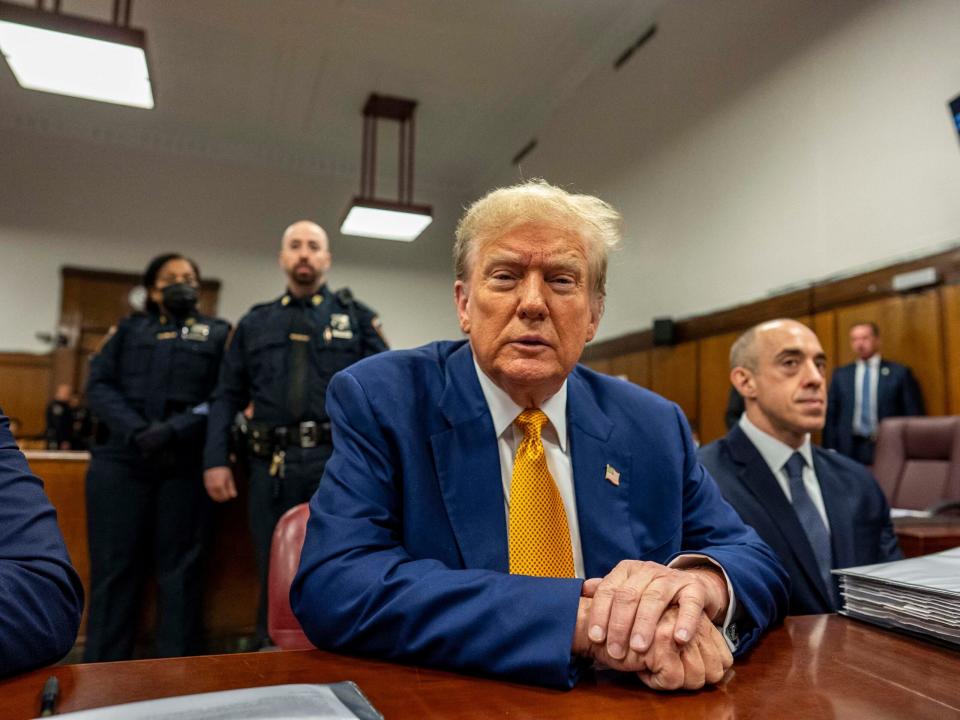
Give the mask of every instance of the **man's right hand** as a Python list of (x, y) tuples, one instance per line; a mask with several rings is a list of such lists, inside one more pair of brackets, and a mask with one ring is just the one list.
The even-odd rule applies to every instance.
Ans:
[(232, 471), (228, 466), (219, 466), (207, 469), (204, 473), (204, 485), (209, 496), (216, 502), (224, 502), (237, 497), (237, 493)]
[(629, 648), (623, 658), (614, 658), (608, 654), (605, 643), (592, 643), (587, 634), (587, 625), (591, 602), (590, 598), (581, 597), (572, 650), (574, 654), (590, 658), (612, 669), (627, 672), (635, 672), (641, 681), (654, 690), (695, 690), (721, 681), (733, 663), (733, 658), (719, 630), (702, 611), (696, 625), (696, 631), (688, 643), (679, 646), (675, 641), (674, 632), (679, 612), (677, 605), (669, 607), (659, 620), (651, 644), (644, 653)]

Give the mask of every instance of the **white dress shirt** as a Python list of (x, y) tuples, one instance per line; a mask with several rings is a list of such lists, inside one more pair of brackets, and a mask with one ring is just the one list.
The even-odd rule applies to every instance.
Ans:
[(871, 373), (871, 385), (869, 415), (875, 433), (879, 423), (877, 412), (877, 394), (880, 371), (881, 355), (876, 353), (865, 361), (858, 359), (856, 363), (854, 388), (855, 392), (853, 422), (853, 429), (856, 434), (861, 434), (860, 422), (862, 403), (862, 384), (865, 365), (869, 365)]
[[(566, 424), (567, 385), (565, 380), (559, 391), (539, 406), (549, 420), (540, 431), (548, 468), (554, 480), (561, 498), (568, 521), (576, 577), (583, 579), (585, 574), (574, 490), (572, 461), (570, 456)], [(511, 482), (516, 451), (523, 438), (523, 431), (514, 424), (514, 420), (525, 408), (519, 406), (480, 369), (474, 357), (474, 363), (483, 393), (491, 414), (498, 443), (505, 513), (509, 520), (509, 503)]]
[(806, 462), (802, 475), (804, 486), (806, 490), (829, 532), (830, 528), (818, 479), (814, 467), (810, 434), (806, 435), (803, 444), (796, 450), (756, 427), (744, 413), (739, 421), (739, 426), (754, 445), (769, 467), (788, 501), (793, 503), (789, 485), (789, 477), (784, 466), (794, 452), (799, 452)]

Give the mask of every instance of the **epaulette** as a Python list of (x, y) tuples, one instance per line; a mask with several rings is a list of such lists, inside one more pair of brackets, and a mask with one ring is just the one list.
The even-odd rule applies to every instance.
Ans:
[(255, 304), (246, 312), (250, 313), (259, 309), (268, 307), (276, 303), (280, 300), (282, 296), (281, 297)]

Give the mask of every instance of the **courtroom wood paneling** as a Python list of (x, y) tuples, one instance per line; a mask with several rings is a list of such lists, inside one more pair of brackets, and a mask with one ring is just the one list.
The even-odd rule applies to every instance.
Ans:
[(940, 294), (943, 313), (943, 326), (945, 353), (946, 354), (945, 365), (948, 401), (946, 411), (950, 414), (960, 415), (960, 285), (952, 285), (940, 288)]
[(583, 362), (586, 366), (598, 372), (606, 374), (611, 374), (611, 368), (612, 360), (608, 358), (601, 358), (597, 359), (585, 359)]
[(694, 429), (698, 428), (699, 415), (698, 398), (698, 350), (696, 342), (689, 342), (670, 347), (656, 347), (651, 353), (651, 390), (677, 403), (686, 415)]
[(818, 313), (813, 316), (811, 326), (816, 334), (827, 357), (827, 382), (829, 382), (832, 372), (837, 366), (837, 337), (835, 312), (831, 310)]
[[(82, 452), (53, 453), (27, 453), (29, 465), (33, 473), (43, 481), (45, 491), (57, 513), (58, 524), (63, 535), (70, 558), (83, 584), (86, 600), (78, 640), (83, 643), (86, 635), (87, 610), (90, 596), (90, 570), (85, 489), (85, 479), (90, 453)], [(59, 458), (44, 458), (45, 455), (57, 455)]]
[[(259, 584), (248, 526), (246, 501), (249, 495), (246, 473), (236, 472), (238, 499), (224, 504), (209, 504), (204, 596), (204, 625), (208, 644), (215, 648), (222, 648), (238, 637), (254, 633), (259, 590)], [(72, 561), (79, 574), (89, 603), (90, 571), (85, 486), (89, 454), (83, 453), (54, 453), (27, 453), (31, 471), (43, 480), (46, 492), (57, 511), (59, 525)], [(149, 648), (153, 632), (155, 612), (155, 586), (151, 582), (145, 595), (140, 623), (143, 639)], [(86, 609), (77, 642), (83, 643), (86, 635)], [(151, 558), (145, 557), (143, 562), (150, 564)]]
[(730, 332), (703, 339), (699, 343), (699, 439), (704, 445), (721, 437), (727, 432), (724, 419), (729, 397), (730, 385), (729, 351), (740, 332)]
[(611, 360), (609, 372), (616, 376), (624, 376), (631, 382), (641, 386), (649, 388), (651, 384), (651, 351), (637, 351), (616, 357)]
[(18, 437), (42, 436), (45, 430), (45, 410), (47, 402), (52, 395), (51, 380), (51, 357), (47, 355), (38, 355), (26, 353), (0, 353), (0, 407), (7, 416), (17, 418), (22, 423)]
[(836, 310), (838, 342), (837, 352), (838, 366), (855, 360), (854, 354), (847, 340), (850, 327), (856, 322), (867, 321), (876, 322), (881, 329), (881, 352), (884, 357), (911, 366), (923, 392), (927, 415), (940, 415), (946, 413), (946, 381), (944, 363), (944, 343), (939, 290), (933, 289), (921, 293), (890, 297), (875, 301), (843, 307)]

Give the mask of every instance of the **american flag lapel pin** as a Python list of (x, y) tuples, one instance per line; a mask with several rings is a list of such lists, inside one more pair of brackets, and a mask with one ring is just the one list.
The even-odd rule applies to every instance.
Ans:
[(615, 486), (619, 487), (620, 481), (620, 473), (611, 465), (607, 463), (605, 473), (605, 479)]

